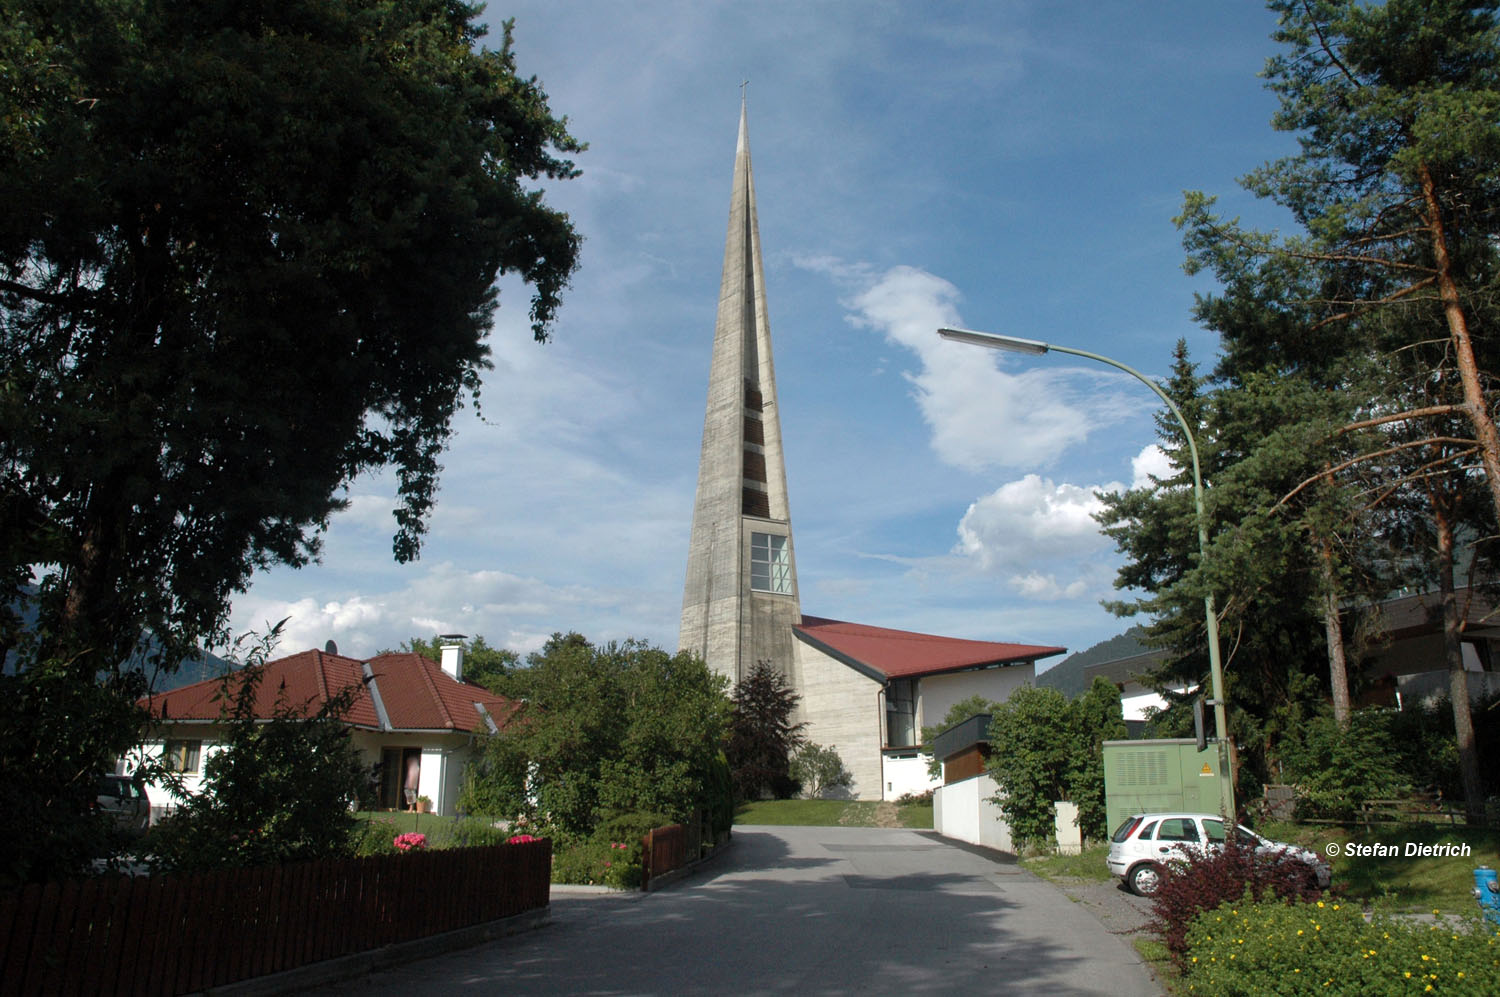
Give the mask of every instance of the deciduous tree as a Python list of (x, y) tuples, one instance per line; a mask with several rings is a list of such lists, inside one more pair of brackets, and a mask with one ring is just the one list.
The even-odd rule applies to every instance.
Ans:
[(320, 535), (356, 474), (393, 467), (396, 478), (394, 556), (416, 558), (457, 407), (478, 393), (499, 273), (514, 273), (530, 284), (533, 335), (543, 340), (577, 261), (579, 238), (566, 216), (545, 204), (536, 182), (574, 177), (575, 142), (536, 81), (518, 74), (507, 23), (498, 50), (481, 49), (476, 7), (437, 0), (294, 0), (232, 4), (145, 4), (121, 0), (0, 0), (0, 371), (0, 657), (15, 652), (16, 672), (0, 677), (0, 696), (28, 706), (24, 733), (3, 739), (0, 767), (46, 773), (24, 806), (33, 828), (60, 829), (79, 817), (95, 774), (139, 734), (131, 656), (148, 630), (166, 663), (221, 635), (228, 601), (262, 565), (304, 563), (318, 554)]

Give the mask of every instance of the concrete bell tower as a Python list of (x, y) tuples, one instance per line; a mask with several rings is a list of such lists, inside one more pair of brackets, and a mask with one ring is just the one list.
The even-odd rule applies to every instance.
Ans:
[(679, 642), (680, 649), (700, 654), (711, 668), (738, 684), (760, 661), (768, 661), (797, 685), (792, 628), (802, 623), (799, 599), (745, 109), (742, 99), (728, 226), (710, 372), (699, 472), (686, 576)]

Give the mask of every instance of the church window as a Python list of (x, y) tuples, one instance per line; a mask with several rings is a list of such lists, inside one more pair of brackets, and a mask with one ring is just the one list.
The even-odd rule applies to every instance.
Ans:
[(918, 734), (916, 722), (916, 682), (909, 679), (898, 679), (890, 681), (886, 691), (887, 731), (887, 747), (910, 747), (918, 744)]
[(773, 534), (751, 533), (751, 590), (785, 594), (792, 594), (790, 554), (787, 537)]

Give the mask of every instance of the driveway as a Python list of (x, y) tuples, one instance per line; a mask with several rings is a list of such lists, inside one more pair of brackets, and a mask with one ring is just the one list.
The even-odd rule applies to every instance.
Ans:
[(983, 992), (1131, 997), (1161, 994), (1127, 940), (1112, 934), (1083, 906), (996, 853), (946, 841), (930, 832), (875, 828), (739, 826), (730, 853), (693, 876), (648, 895), (553, 892), (551, 924), (533, 931), (318, 991), (327, 994), (497, 993), (546, 994), (884, 994)]

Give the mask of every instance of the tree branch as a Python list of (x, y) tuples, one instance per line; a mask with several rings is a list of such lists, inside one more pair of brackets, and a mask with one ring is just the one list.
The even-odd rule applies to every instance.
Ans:
[(1343, 435), (1353, 431), (1378, 425), (1435, 415), (1460, 414), (1465, 411), (1461, 405), (1448, 404), (1411, 410), (1348, 424), (1336, 431), (1335, 435)]
[(1321, 479), (1330, 478), (1336, 473), (1363, 462), (1394, 454), (1407, 449), (1441, 443), (1468, 444), (1469, 448), (1465, 452), (1472, 452), (1477, 443), (1475, 440), (1449, 437), (1427, 437), (1422, 439), (1400, 444), (1378, 451), (1358, 456), (1342, 463), (1325, 469), (1301, 482), (1274, 505), (1273, 510), (1279, 508), (1307, 487)]

